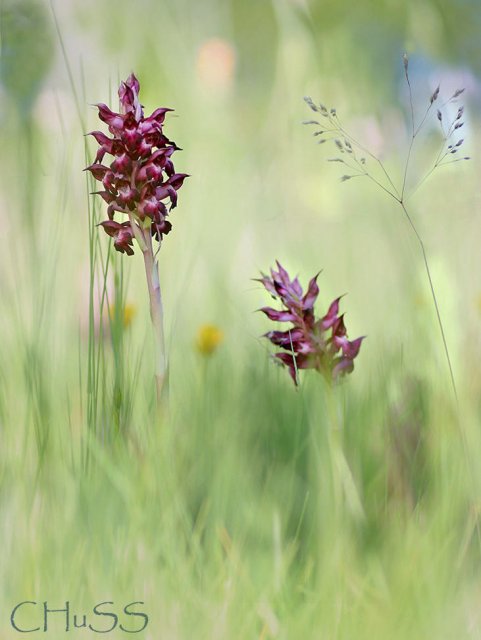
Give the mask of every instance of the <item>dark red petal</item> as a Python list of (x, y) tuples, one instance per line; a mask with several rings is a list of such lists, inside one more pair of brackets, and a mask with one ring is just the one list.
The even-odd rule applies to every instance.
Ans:
[(335, 381), (339, 376), (347, 374), (352, 372), (354, 368), (354, 364), (352, 359), (347, 358), (343, 357), (341, 358), (336, 358), (334, 361), (334, 365), (332, 371), (332, 376)]
[(169, 178), (168, 183), (176, 190), (180, 189), (182, 186), (185, 179), (185, 178), (190, 177), (189, 174), (174, 174)]
[(297, 347), (300, 343), (303, 337), (303, 333), (301, 329), (293, 329), (286, 331), (271, 331), (265, 334), (264, 338), (265, 337), (271, 341), (274, 345), (279, 346), (292, 350), (297, 351)]
[(312, 309), (317, 298), (319, 294), (319, 288), (317, 284), (317, 280), (319, 273), (311, 279), (309, 283), (307, 291), (303, 299), (303, 309)]
[[(167, 160), (165, 164), (165, 171), (168, 176), (171, 177), (174, 175), (175, 171), (174, 166), (172, 161), (168, 160)], [(172, 147), (168, 148), (171, 149)]]
[(113, 141), (106, 135), (103, 132), (99, 131), (94, 131), (87, 134), (93, 136), (97, 142), (101, 145), (108, 145), (112, 143)]
[(115, 201), (116, 198), (117, 197), (108, 191), (96, 191), (98, 192), (93, 192), (93, 194), (101, 196), (107, 204), (110, 204)]
[(125, 253), (130, 256), (133, 255), (134, 255), (134, 251), (132, 247), (130, 245), (126, 245), (124, 248)]
[(139, 82), (135, 76), (132, 73), (126, 81), (121, 83), (118, 93), (122, 111), (126, 114), (131, 114), (137, 122), (141, 120), (143, 116), (143, 112), (142, 107), (139, 101), (138, 95), (140, 88)]
[(99, 222), (99, 226), (102, 226), (107, 234), (112, 237), (117, 234), (120, 229), (123, 228), (121, 224), (111, 220), (107, 220), (100, 223)]
[(327, 329), (333, 326), (337, 319), (338, 314), (339, 310), (339, 302), (342, 297), (342, 296), (334, 300), (331, 304), (326, 315), (321, 319), (321, 325), (323, 329)]
[(174, 147), (170, 146), (170, 147), (161, 148), (155, 151), (152, 155), (152, 161), (157, 161), (159, 157), (160, 158), (168, 158), (172, 156), (172, 155), (175, 151)]
[(311, 362), (308, 356), (296, 354), (288, 353), (275, 353), (274, 357), (288, 367), (290, 374), (297, 386), (298, 383), (296, 369), (299, 370), (306, 369), (311, 367)]
[(102, 181), (105, 175), (110, 169), (107, 167), (99, 163), (95, 163), (85, 168), (84, 170), (86, 171), (90, 171), (95, 179), (101, 181)]
[(365, 336), (363, 336), (351, 341), (347, 341), (347, 343), (342, 347), (343, 355), (351, 360), (355, 358), (358, 354), (363, 340), (364, 340)]
[(264, 274), (261, 273), (261, 278), (257, 278), (253, 280), (259, 282), (260, 282), (265, 288), (272, 296), (277, 297), (277, 292), (272, 281), (269, 277)]
[(139, 82), (134, 73), (131, 73), (125, 83), (130, 88), (137, 93), (139, 93), (140, 87), (140, 86)]
[(171, 112), (175, 111), (174, 110), (170, 108), (157, 108), (151, 115), (147, 120), (154, 120), (160, 124), (163, 124), (165, 117), (166, 113)]
[(120, 130), (123, 126), (124, 119), (122, 115), (114, 112), (109, 109), (106, 104), (100, 103), (96, 105), (99, 110), (99, 118), (106, 123), (110, 127), (115, 130)]
[(100, 147), (97, 152), (95, 159), (95, 163), (99, 164), (100, 163), (102, 162), (106, 152), (104, 148), (102, 147)]
[(153, 195), (152, 197), (145, 199), (141, 200), (138, 206), (138, 211), (142, 218), (147, 216), (153, 219), (158, 212), (160, 203), (156, 199)]
[(279, 270), (278, 274), (280, 281), (284, 284), (290, 284), (290, 279), (288, 274), (286, 270), (283, 268), (278, 260), (276, 260), (276, 263)]
[(114, 159), (110, 166), (113, 171), (117, 173), (125, 173), (130, 171), (132, 165), (132, 161), (127, 153), (123, 152)]
[(167, 235), (171, 231), (172, 227), (171, 222), (164, 220), (159, 223), (153, 222), (151, 228), (151, 233), (157, 240), (161, 241), (163, 235)]
[(109, 219), (113, 220), (115, 211), (116, 212), (118, 212), (126, 214), (128, 213), (128, 209), (124, 207), (121, 207), (118, 202), (115, 200), (113, 202), (108, 205), (107, 211)]
[(333, 324), (332, 327), (332, 334), (333, 338), (334, 336), (338, 337), (345, 336), (347, 332), (346, 329), (344, 322), (344, 314), (342, 314), (342, 315), (335, 319)]
[(291, 286), (291, 288), (297, 297), (301, 298), (303, 294), (303, 290), (297, 277), (292, 281)]
[(294, 359), (292, 354), (282, 353), (276, 353), (274, 357), (288, 367), (289, 372), (293, 381), (296, 386), (298, 385), (298, 381), (297, 370), (300, 368), (294, 363)]
[(283, 322), (295, 322), (297, 317), (290, 312), (286, 311), (278, 311), (269, 307), (264, 307), (260, 309), (269, 319), (274, 321)]

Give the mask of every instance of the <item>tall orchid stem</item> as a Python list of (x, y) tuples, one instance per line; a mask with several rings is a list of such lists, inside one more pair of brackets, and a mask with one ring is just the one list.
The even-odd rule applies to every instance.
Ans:
[(143, 234), (147, 237), (146, 248), (143, 253), (150, 303), (150, 313), (154, 333), (155, 347), (155, 371), (157, 402), (158, 406), (161, 406), (162, 395), (166, 374), (165, 342), (163, 320), (163, 309), (159, 277), (158, 262), (155, 257), (153, 252), (152, 241), (149, 230)]
[(154, 254), (151, 234), (149, 229), (141, 229), (134, 220), (132, 214), (129, 214), (130, 221), (136, 239), (143, 254), (146, 277), (149, 295), (150, 307), (150, 314), (154, 336), (155, 348), (155, 379), (156, 387), (157, 407), (160, 408), (162, 404), (162, 397), (167, 371), (167, 365), (165, 351), (165, 342), (163, 316), (163, 309), (159, 275), (158, 262)]

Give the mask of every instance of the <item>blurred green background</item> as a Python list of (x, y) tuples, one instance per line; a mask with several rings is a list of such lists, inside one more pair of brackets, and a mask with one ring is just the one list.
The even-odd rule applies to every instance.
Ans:
[[(0, 287), (0, 543), (0, 638), (16, 638), (8, 617), (14, 605), (25, 599), (60, 607), (68, 599), (79, 612), (103, 601), (144, 601), (151, 621), (140, 637), (171, 640), (341, 638), (352, 639), (481, 638), (480, 531), (481, 270), (479, 196), (481, 5), (477, 0), (355, 0), (203, 0), (69, 1), (1, 0)], [(117, 85), (133, 71), (139, 77), (146, 112), (163, 105), (174, 108), (164, 128), (183, 150), (176, 155), (176, 171), (189, 173), (159, 257), (170, 365), (170, 404), (159, 419), (155, 412), (152, 379), (153, 366), (147, 292), (141, 258), (118, 255), (92, 224), (106, 215), (82, 172), (96, 150), (84, 133), (101, 127), (94, 104), (103, 101), (116, 108)], [(305, 94), (336, 108), (345, 126), (381, 157), (399, 185), (402, 179), (410, 135), (410, 110), (402, 60), (408, 51), (416, 117), (423, 113), (438, 82), (444, 99), (465, 86), (465, 147), (471, 160), (438, 169), (409, 201), (409, 209), (426, 247), (456, 377), (459, 401), (455, 402), (419, 246), (398, 205), (368, 181), (353, 180), (341, 185), (332, 145), (318, 145), (303, 121), (313, 116), (302, 99)], [(319, 314), (340, 294), (350, 338), (367, 335), (353, 373), (331, 398), (316, 373), (307, 371), (299, 392), (272, 362), (262, 334), (272, 327), (255, 310), (269, 301), (254, 278), (277, 258), (304, 283), (321, 268)], [(434, 121), (428, 121), (414, 149), (407, 181), (411, 192), (431, 165), (441, 141)], [(340, 426), (340, 447), (361, 504), (361, 514), (353, 508), (347, 488), (341, 498), (335, 491), (335, 450), (330, 439), (334, 414)], [(196, 348), (197, 332), (208, 323), (218, 327), (224, 339), (210, 356)], [(57, 639), (88, 631), (64, 632), (60, 616), (48, 631)], [(108, 637), (126, 637), (117, 628)]]

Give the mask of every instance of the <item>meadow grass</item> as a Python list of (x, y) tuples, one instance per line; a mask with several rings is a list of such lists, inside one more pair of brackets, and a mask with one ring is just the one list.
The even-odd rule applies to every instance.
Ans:
[[(153, 382), (154, 358), (141, 260), (118, 255), (95, 227), (102, 213), (82, 172), (91, 152), (82, 137), (95, 118), (83, 105), (104, 99), (109, 80), (87, 69), (85, 85), (74, 74), (62, 106), (48, 115), (59, 124), (54, 134), (36, 121), (28, 129), (14, 111), (4, 114), (5, 143), (1, 151), (2, 172), (0, 398), (1, 600), (0, 638), (17, 638), (8, 621), (14, 604), (29, 599), (88, 612), (97, 602), (143, 600), (151, 621), (141, 637), (168, 640), (342, 638), (348, 640), (481, 638), (479, 570), (480, 440), (476, 284), (469, 282), (455, 256), (463, 246), (474, 248), (477, 226), (469, 216), (474, 179), (452, 169), (430, 194), (420, 195), (415, 211), (438, 211), (417, 221), (434, 255), (431, 271), (436, 282), (458, 387), (459, 405), (452, 394), (418, 248), (403, 220), (365, 187), (336, 186), (302, 130), (304, 83), (317, 84), (317, 69), (309, 66), (303, 77), (285, 77), (280, 63), (274, 79), (254, 108), (223, 94), (215, 101), (202, 88), (163, 79), (161, 85), (182, 117), (170, 122), (185, 152), (178, 164), (194, 175), (172, 216), (174, 229), (160, 252), (160, 274), (165, 293), (167, 341), (170, 365), (169, 402), (159, 416)], [(249, 279), (283, 256), (303, 279), (320, 267), (321, 306), (345, 290), (351, 335), (369, 334), (351, 376), (330, 395), (317, 373), (308, 371), (296, 392), (286, 371), (274, 366), (259, 336), (270, 327), (254, 310), (267, 302), (263, 291)], [(196, 329), (206, 321), (221, 326), (226, 339), (209, 358), (195, 350)], [(183, 69), (182, 44), (188, 40), (172, 7), (167, 38)], [(159, 92), (148, 77), (156, 68), (143, 51), (135, 54), (154, 102)], [(292, 52), (292, 39), (307, 35), (293, 27), (280, 38), (279, 62)], [(456, 236), (448, 194), (472, 234)], [(51, 638), (68, 638), (83, 631), (65, 633), (60, 618), (51, 623)], [(349, 469), (333, 465), (333, 446), (338, 446)], [(135, 305), (136, 314), (126, 323), (126, 305)], [(333, 419), (337, 425), (337, 443), (332, 441)], [(116, 630), (107, 637), (126, 637)]]
[[(177, 370), (183, 382), (172, 386), (170, 417), (152, 429), (155, 406), (152, 398), (150, 413), (137, 406), (127, 432), (110, 444), (89, 438), (90, 466), (83, 470), (74, 435), (58, 428), (40, 465), (34, 446), (20, 447), (19, 455), (3, 455), (4, 512), (9, 515), (2, 520), (4, 609), (21, 595), (62, 603), (66, 598), (80, 608), (101, 600), (144, 600), (152, 621), (145, 637), (183, 638), (312, 637), (472, 637), (465, 624), (476, 615), (476, 577), (472, 567), (479, 552), (476, 530), (475, 485), (468, 475), (451, 402), (436, 389), (423, 393), (413, 381), (405, 381), (406, 397), (393, 401), (392, 378), (401, 372), (389, 370), (378, 386), (340, 389), (344, 418), (343, 444), (362, 502), (363, 518), (332, 502), (327, 436), (330, 427), (320, 381), (310, 379), (297, 394), (279, 372), (267, 367), (254, 349), (237, 357), (241, 366), (232, 367), (229, 354), (219, 354), (205, 369), (193, 358)], [(60, 623), (54, 636), (62, 637)], [(477, 445), (474, 428), (471, 443)], [(5, 449), (15, 451), (13, 441)]]

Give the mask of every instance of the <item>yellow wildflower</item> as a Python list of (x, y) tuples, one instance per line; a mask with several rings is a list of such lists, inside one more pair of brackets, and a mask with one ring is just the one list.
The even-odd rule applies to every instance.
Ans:
[(201, 354), (207, 356), (211, 355), (224, 340), (224, 332), (218, 327), (211, 324), (204, 324), (199, 327), (196, 339), (196, 348)]
[[(122, 323), (124, 328), (128, 328), (131, 324), (137, 312), (137, 307), (135, 304), (127, 302), (123, 308), (123, 312)], [(110, 312), (112, 320), (115, 318), (116, 310), (115, 303), (110, 307)]]

